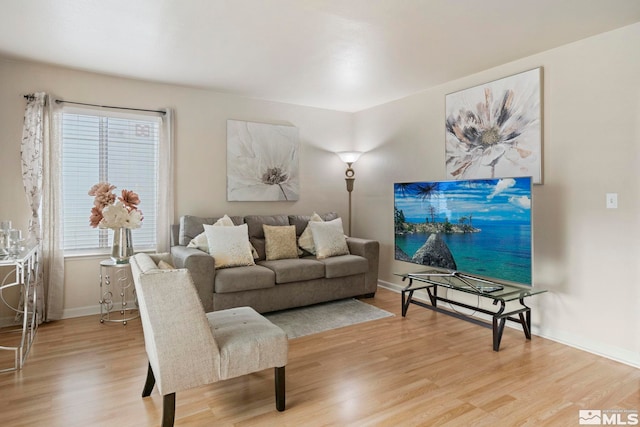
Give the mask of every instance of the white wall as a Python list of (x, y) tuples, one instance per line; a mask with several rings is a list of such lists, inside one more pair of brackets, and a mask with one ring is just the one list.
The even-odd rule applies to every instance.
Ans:
[[(347, 196), (344, 180), (345, 164), (332, 152), (352, 149), (352, 114), (241, 98), (202, 89), (165, 85), (113, 77), (0, 58), (0, 218), (12, 219), (16, 226), (26, 231), (29, 213), (21, 179), (20, 144), (25, 103), (21, 95), (37, 91), (44, 91), (68, 100), (100, 104), (154, 109), (171, 106), (175, 111), (176, 156), (175, 211), (176, 219), (185, 214), (208, 216), (227, 214), (274, 214), (283, 213), (308, 214), (333, 210), (343, 216), (347, 215)], [(300, 137), (300, 200), (296, 202), (226, 202), (226, 119), (234, 119), (297, 126)], [(71, 316), (94, 313), (98, 310), (98, 264), (103, 257), (69, 258), (65, 263), (64, 316)], [(91, 208), (91, 198), (87, 195), (87, 219)], [(94, 183), (87, 182), (87, 190)], [(0, 318), (4, 315), (0, 308)]]
[[(381, 280), (398, 285), (402, 283), (392, 273), (415, 271), (417, 266), (393, 260), (393, 182), (446, 179), (444, 164), (444, 102), (446, 94), (541, 66), (544, 70), (544, 185), (534, 186), (534, 286), (549, 289), (548, 293), (532, 298), (534, 330), (541, 335), (640, 367), (640, 205), (638, 201), (640, 193), (640, 50), (640, 23), (462, 78), (410, 97), (354, 114), (356, 148), (368, 152), (355, 164), (358, 177), (354, 194), (354, 234), (377, 239), (381, 242)], [(605, 195), (608, 191), (619, 194), (619, 209), (605, 209)]]
[[(0, 58), (0, 217), (13, 219), (20, 228), (26, 229), (27, 207), (20, 176), (19, 150), (24, 104), (21, 94), (43, 90), (69, 100), (147, 108), (173, 107), (176, 112), (176, 217), (183, 214), (304, 213), (335, 210), (346, 217), (346, 193), (344, 187), (344, 166), (332, 152), (353, 147), (367, 152), (356, 164), (353, 234), (381, 241), (381, 280), (399, 285), (394, 272), (408, 271), (416, 266), (393, 261), (393, 182), (444, 179), (444, 96), (449, 93), (540, 66), (544, 67), (544, 185), (534, 187), (535, 285), (548, 289), (549, 293), (532, 299), (535, 332), (544, 336), (640, 367), (640, 290), (639, 176), (636, 167), (640, 162), (640, 23), (482, 72), (370, 110), (351, 114), (245, 99), (204, 90), (123, 79)], [(228, 118), (298, 126), (301, 139), (301, 200), (294, 203), (226, 203), (226, 122)], [(97, 311), (99, 257), (66, 260), (65, 316)], [(619, 193), (619, 210), (605, 210), (606, 192)]]

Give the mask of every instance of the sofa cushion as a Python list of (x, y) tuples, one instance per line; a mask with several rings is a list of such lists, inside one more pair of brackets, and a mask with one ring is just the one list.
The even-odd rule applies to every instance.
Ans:
[(369, 268), (368, 261), (366, 258), (356, 255), (344, 255), (327, 258), (320, 260), (325, 266), (325, 278), (334, 278), (366, 273)]
[(248, 227), (249, 238), (252, 246), (256, 249), (258, 255), (256, 260), (266, 260), (265, 238), (263, 228), (263, 224), (275, 226), (289, 225), (287, 216), (285, 215), (266, 216), (260, 215), (251, 215), (244, 218), (244, 219)]
[[(191, 247), (196, 248), (206, 253), (210, 253), (208, 243), (208, 239), (204, 231), (195, 237), (188, 243), (187, 247)], [(236, 222), (229, 217), (226, 213), (222, 218), (218, 219), (212, 226), (233, 226), (242, 225), (243, 217), (234, 217)], [(251, 247), (252, 254), (254, 259), (258, 259), (259, 255), (257, 251), (253, 245)]]
[[(296, 235), (300, 236), (308, 226), (308, 223), (311, 219), (313, 215), (289, 215), (289, 224), (296, 226)], [(318, 215), (314, 212), (314, 214), (319, 216), (323, 221), (330, 221), (338, 218), (338, 214), (334, 212), (330, 212)]]
[(230, 267), (253, 265), (254, 261), (252, 254), (247, 232), (247, 225), (243, 224), (238, 226), (216, 226), (205, 224), (205, 232), (208, 240), (209, 248), (209, 253), (215, 258), (215, 269)]
[(277, 284), (281, 284), (293, 282), (317, 279), (325, 277), (325, 267), (323, 263), (313, 259), (283, 259), (271, 261), (260, 261), (258, 264), (271, 270), (275, 273), (275, 280)]
[(206, 234), (203, 230), (203, 232), (194, 237), (188, 244), (187, 247), (191, 248), (195, 248), (208, 253), (209, 252), (208, 241), (206, 235)]
[(265, 237), (263, 229), (263, 224), (274, 226), (282, 226), (289, 225), (289, 221), (287, 215), (274, 215), (270, 216), (262, 215), (250, 215), (244, 217), (244, 222), (248, 225), (248, 229), (249, 237), (261, 238)]
[[(178, 239), (179, 245), (187, 246), (191, 240), (203, 232), (204, 232), (204, 224), (212, 225), (220, 219), (220, 217), (200, 217), (189, 215), (185, 215), (180, 218), (180, 223)], [(234, 216), (230, 217), (234, 224), (239, 225), (244, 222), (243, 217)]]
[(314, 244), (316, 251), (316, 258), (322, 259), (334, 256), (349, 254), (348, 246), (345, 239), (341, 218), (324, 222), (310, 222), (309, 225), (313, 236)]
[(295, 226), (272, 226), (263, 224), (265, 239), (265, 244), (266, 260), (291, 259), (298, 259), (298, 250), (296, 242)]
[(268, 288), (275, 286), (275, 273), (270, 269), (257, 265), (247, 266), (223, 269), (217, 270), (215, 276), (214, 289), (216, 293), (227, 293)]
[[(299, 237), (298, 242), (299, 247), (308, 253), (315, 254), (315, 248), (314, 244), (313, 237), (311, 230), (307, 222), (307, 226)], [(318, 214), (314, 212), (314, 214), (310, 217), (309, 222), (322, 222), (324, 221)]]
[[(193, 247), (208, 253), (209, 252), (208, 243), (207, 237), (204, 231), (203, 232), (194, 237), (188, 244), (187, 247)], [(213, 223), (213, 226), (233, 226), (234, 224), (230, 218), (225, 214), (224, 216)]]
[(255, 257), (256, 262), (260, 260), (261, 261), (266, 259), (266, 253), (265, 240), (264, 238), (250, 237), (250, 242), (252, 246), (256, 251), (257, 255), (256, 259)]
[[(198, 249), (204, 252), (209, 253), (208, 239), (205, 232), (203, 232), (190, 241), (187, 247), (194, 248)], [(259, 259), (259, 254), (252, 243), (251, 249), (254, 259)], [(217, 224), (213, 224), (214, 226)]]

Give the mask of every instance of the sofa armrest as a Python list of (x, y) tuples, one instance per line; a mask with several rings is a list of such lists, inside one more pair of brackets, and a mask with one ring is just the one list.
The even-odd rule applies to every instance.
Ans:
[(179, 245), (179, 228), (180, 228), (179, 224), (172, 224), (170, 228), (170, 246), (172, 246)]
[(171, 253), (173, 257), (174, 264), (176, 268), (187, 268), (191, 274), (192, 279), (204, 308), (205, 312), (209, 312), (213, 311), (213, 306), (215, 271), (215, 262), (212, 256), (205, 252), (195, 248), (189, 248), (185, 246), (171, 246)]
[(352, 237), (347, 237), (347, 243), (351, 254), (361, 256), (367, 259), (369, 263), (369, 268), (365, 278), (365, 288), (367, 294), (371, 294), (376, 293), (378, 281), (379, 255), (379, 243), (378, 241)]

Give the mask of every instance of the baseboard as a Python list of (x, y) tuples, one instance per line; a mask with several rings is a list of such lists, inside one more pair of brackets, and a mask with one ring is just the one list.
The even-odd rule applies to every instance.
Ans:
[(575, 335), (565, 336), (538, 332), (536, 335), (580, 350), (625, 364), (640, 369), (640, 355), (635, 352), (617, 347), (604, 344), (580, 337), (579, 336), (577, 341)]
[[(87, 316), (96, 315), (100, 314), (100, 309), (99, 305), (93, 305), (89, 306), (69, 309), (64, 309), (62, 315), (62, 319), (74, 318)], [(4, 327), (16, 325), (15, 318), (14, 316), (9, 316), (0, 318), (0, 327)], [(135, 303), (131, 302), (132, 306)]]
[(0, 318), (0, 328), (3, 328), (13, 326), (18, 326), (21, 324), (16, 322), (15, 317), (16, 316), (5, 316)]
[(68, 309), (63, 310), (62, 318), (64, 319), (80, 317), (93, 315), (100, 314), (100, 307), (94, 305), (90, 306)]
[[(81, 317), (85, 316), (98, 315), (101, 313), (99, 304), (94, 305), (63, 310), (62, 320), (63, 319)], [(137, 308), (135, 301), (127, 301), (127, 307)], [(120, 303), (115, 303), (112, 311), (112, 315), (119, 310), (118, 307), (120, 307)]]
[[(565, 336), (561, 334), (548, 333), (542, 333), (537, 325), (532, 325), (532, 335), (551, 340), (567, 346), (616, 361), (636, 368), (640, 368), (640, 355), (632, 351), (613, 346), (605, 345), (601, 343), (582, 338), (576, 339), (575, 335)], [(378, 280), (378, 285), (383, 288), (399, 293), (405, 287), (394, 283)], [(419, 290), (414, 293), (413, 298), (424, 302), (429, 303), (428, 293), (424, 290)], [(492, 320), (489, 316), (486, 317), (480, 313), (472, 316), (484, 320)], [(516, 329), (521, 330), (520, 326), (507, 322), (505, 326)], [(401, 304), (400, 297), (397, 304)]]

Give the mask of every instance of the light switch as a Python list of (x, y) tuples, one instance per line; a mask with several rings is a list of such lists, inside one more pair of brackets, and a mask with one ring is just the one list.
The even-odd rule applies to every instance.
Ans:
[(606, 207), (609, 209), (617, 209), (618, 207), (618, 194), (616, 193), (607, 193), (606, 196)]

